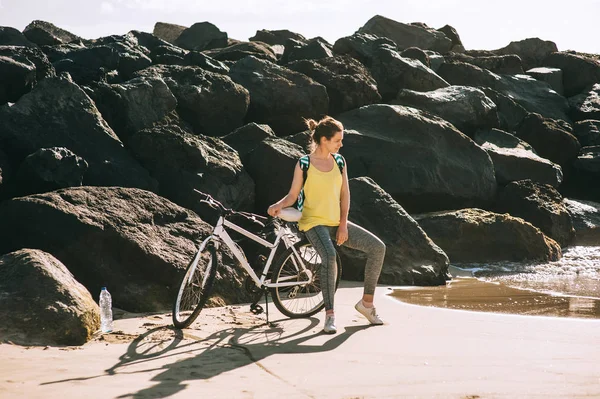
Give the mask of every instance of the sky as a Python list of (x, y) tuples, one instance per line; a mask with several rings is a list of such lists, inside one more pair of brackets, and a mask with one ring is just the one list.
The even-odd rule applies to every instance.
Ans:
[(22, 31), (32, 20), (45, 20), (84, 38), (92, 39), (113, 34), (124, 34), (131, 30), (152, 32), (155, 22), (166, 22), (186, 26), (205, 21), (211, 22), (233, 39), (246, 40), (261, 29), (287, 29), (309, 38), (321, 36), (333, 44), (338, 38), (351, 35), (375, 15), (381, 15), (403, 23), (422, 22), (433, 28), (439, 28), (447, 24), (456, 28), (466, 49), (497, 49), (519, 40), (534, 37), (555, 42), (560, 50), (572, 50), (600, 54), (598, 23), (600, 16), (600, 0), (543, 1), (521, 0), (504, 0), (500, 2), (488, 2), (484, 0), (229, 0), (96, 0), (0, 0), (0, 26), (9, 26)]

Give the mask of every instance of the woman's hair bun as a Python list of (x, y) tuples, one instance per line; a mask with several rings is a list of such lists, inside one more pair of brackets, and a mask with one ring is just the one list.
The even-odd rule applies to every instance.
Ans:
[(305, 119), (305, 122), (310, 131), (314, 131), (318, 125), (318, 122), (312, 119)]

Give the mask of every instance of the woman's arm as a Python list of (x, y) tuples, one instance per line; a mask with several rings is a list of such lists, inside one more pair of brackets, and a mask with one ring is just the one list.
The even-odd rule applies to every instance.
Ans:
[(300, 192), (303, 186), (303, 172), (300, 166), (297, 162), (294, 172), (292, 184), (288, 194), (279, 201), (269, 207), (267, 213), (272, 216), (277, 216), (282, 208), (288, 207), (294, 204), (297, 199)]

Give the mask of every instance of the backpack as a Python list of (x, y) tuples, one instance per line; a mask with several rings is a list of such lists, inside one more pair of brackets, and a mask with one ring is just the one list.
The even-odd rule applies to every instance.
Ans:
[[(302, 188), (298, 196), (296, 203), (292, 206), (301, 211), (303, 210), (303, 206), (305, 199), (304, 189), (303, 188), (307, 178), (307, 173), (310, 166), (310, 160), (309, 155), (303, 155), (299, 160), (300, 167), (303, 172), (303, 183)], [(341, 173), (343, 174), (343, 169), (345, 165), (345, 161), (342, 155), (336, 153), (332, 155)]]

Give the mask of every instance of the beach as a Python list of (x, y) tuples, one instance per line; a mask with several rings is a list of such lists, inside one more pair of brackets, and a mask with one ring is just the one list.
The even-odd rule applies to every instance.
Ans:
[(266, 326), (264, 315), (254, 316), (246, 305), (207, 309), (190, 328), (182, 331), (171, 329), (168, 314), (140, 314), (116, 313), (115, 332), (100, 337), (80, 347), (26, 347), (4, 343), (0, 345), (0, 398), (156, 398), (160, 397), (195, 398), (426, 398), (600, 398), (600, 372), (597, 366), (600, 359), (600, 320), (499, 314), (445, 309), (406, 304), (388, 295), (394, 287), (378, 286), (375, 305), (387, 324), (371, 327), (352, 307), (363, 291), (357, 283), (343, 282), (336, 296), (337, 335), (321, 334), (323, 313), (312, 318), (292, 320), (282, 317), (272, 305), (269, 309), (272, 325)]

